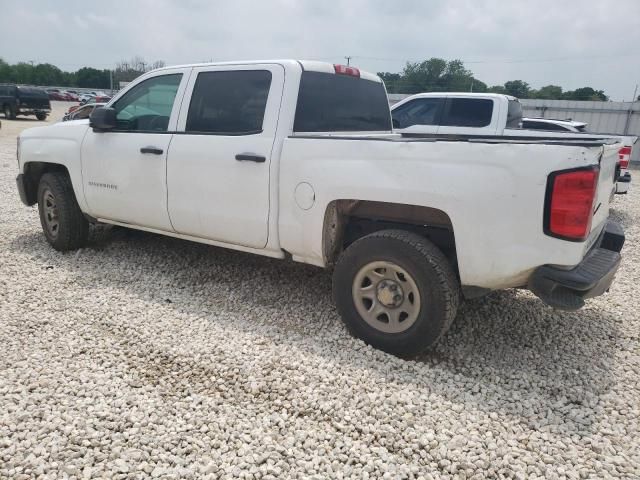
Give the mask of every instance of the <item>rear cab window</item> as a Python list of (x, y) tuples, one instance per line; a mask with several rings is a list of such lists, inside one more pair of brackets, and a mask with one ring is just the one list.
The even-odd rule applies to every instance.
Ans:
[(384, 85), (381, 81), (374, 81), (353, 76), (311, 71), (303, 71), (301, 78), (293, 130), (295, 133), (308, 132), (388, 132), (392, 131), (391, 118), (388, 100)]

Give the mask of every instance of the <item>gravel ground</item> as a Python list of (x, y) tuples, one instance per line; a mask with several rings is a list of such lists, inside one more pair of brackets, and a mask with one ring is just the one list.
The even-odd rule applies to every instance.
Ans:
[(453, 327), (434, 352), (416, 361), (404, 361), (374, 350), (348, 336), (331, 303), (330, 275), (322, 270), (123, 229), (108, 230), (88, 248), (70, 254), (58, 254), (44, 242), (36, 210), (21, 205), (15, 187), (15, 134), (39, 121), (3, 121), (0, 133), (0, 478), (360, 478), (640, 478), (640, 299), (637, 294), (640, 226), (640, 186), (615, 201), (613, 215), (624, 224), (627, 234), (623, 265), (612, 291), (576, 313), (554, 312), (526, 292), (502, 291), (464, 305)]

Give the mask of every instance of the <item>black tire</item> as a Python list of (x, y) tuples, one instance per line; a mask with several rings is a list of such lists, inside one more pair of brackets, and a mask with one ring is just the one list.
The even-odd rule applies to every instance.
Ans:
[[(333, 293), (338, 311), (350, 332), (372, 346), (392, 354), (405, 357), (417, 355), (435, 344), (448, 329), (455, 318), (461, 297), (459, 283), (451, 265), (441, 251), (427, 239), (413, 233), (401, 230), (384, 230), (365, 236), (349, 246), (340, 258), (334, 271), (333, 282)], [(418, 289), (418, 305), (409, 306), (414, 312), (407, 328), (395, 323), (406, 330), (395, 333), (385, 332), (371, 325), (377, 321), (371, 318), (367, 321), (358, 311), (356, 302), (364, 300), (356, 298), (356, 288), (369, 288), (369, 284), (357, 286), (357, 281), (368, 267), (379, 263), (392, 264), (408, 274), (412, 285)], [(380, 298), (381, 281), (371, 287), (376, 296), (372, 303), (385, 307)], [(400, 272), (398, 284), (394, 289), (406, 285), (407, 278)], [(403, 304), (396, 307), (401, 311), (406, 300), (402, 299)], [(394, 315), (393, 310), (386, 309)], [(407, 292), (414, 287), (409, 286)]]
[(40, 112), (36, 113), (36, 118), (40, 121), (44, 121), (47, 117), (46, 113), (43, 113)]
[(13, 108), (10, 104), (5, 104), (3, 108), (4, 115), (7, 120), (12, 120), (16, 118), (16, 114), (14, 106)]
[(42, 228), (48, 242), (58, 251), (66, 251), (78, 249), (86, 245), (89, 232), (89, 224), (79, 208), (69, 176), (62, 172), (52, 172), (44, 174), (41, 178), (38, 189), (38, 206)]

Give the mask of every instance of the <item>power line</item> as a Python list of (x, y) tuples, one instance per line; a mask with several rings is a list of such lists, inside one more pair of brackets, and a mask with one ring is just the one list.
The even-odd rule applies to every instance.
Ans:
[[(605, 55), (575, 56), (557, 57), (531, 59), (533, 58), (513, 59), (494, 59), (472, 60), (460, 60), (466, 64), (501, 64), (524, 63), (539, 63), (554, 62), (581, 61), (603, 59), (612, 59), (634, 57), (640, 57), (640, 53), (629, 53), (627, 54)], [(420, 62), (426, 59), (409, 59), (405, 58), (377, 57), (354, 55), (349, 58), (377, 61), (394, 62)]]

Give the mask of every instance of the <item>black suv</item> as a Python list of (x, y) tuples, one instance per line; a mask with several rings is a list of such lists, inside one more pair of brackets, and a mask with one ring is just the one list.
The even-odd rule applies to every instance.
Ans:
[(48, 95), (44, 90), (36, 87), (24, 86), (20, 86), (9, 84), (0, 84), (0, 107), (6, 119), (15, 119), (17, 115), (35, 115), (38, 120), (45, 120), (47, 116), (51, 111), (51, 107)]

